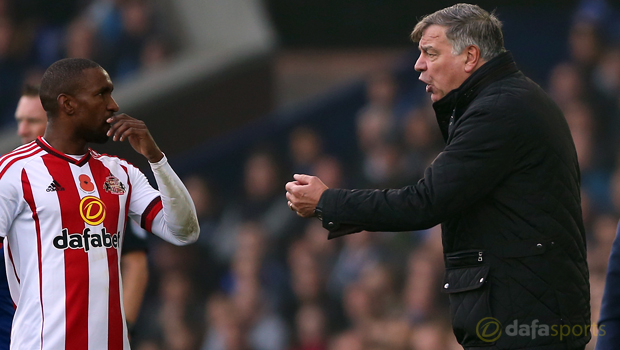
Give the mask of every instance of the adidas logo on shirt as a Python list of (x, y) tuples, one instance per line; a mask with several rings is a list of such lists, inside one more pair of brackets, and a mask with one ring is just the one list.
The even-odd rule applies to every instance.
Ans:
[(46, 192), (64, 191), (65, 190), (56, 180), (52, 180), (54, 181), (47, 187)]

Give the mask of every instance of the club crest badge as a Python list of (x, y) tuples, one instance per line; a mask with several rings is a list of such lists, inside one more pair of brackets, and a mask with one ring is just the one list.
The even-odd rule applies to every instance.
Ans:
[(117, 178), (114, 175), (110, 174), (106, 179), (103, 185), (103, 188), (106, 192), (117, 195), (121, 195), (125, 194), (126, 190), (125, 185)]

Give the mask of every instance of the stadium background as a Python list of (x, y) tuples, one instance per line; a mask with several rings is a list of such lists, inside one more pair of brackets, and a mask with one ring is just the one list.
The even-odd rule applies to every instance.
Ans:
[[(237, 0), (0, 0), (0, 154), (17, 146), (13, 113), (23, 82), (36, 83), (46, 66), (62, 57), (89, 57), (103, 64), (117, 86), (114, 95), (122, 111), (144, 120), (193, 195), (203, 229), (198, 243), (188, 247), (174, 247), (152, 236), (149, 243), (150, 281), (144, 305), (132, 339), (133, 348), (141, 350), (237, 349), (242, 350), (415, 350), (458, 349), (450, 332), (446, 297), (439, 293), (443, 269), (439, 230), (397, 233), (362, 233), (328, 242), (319, 221), (299, 219), (287, 209), (283, 186), (295, 172), (317, 174), (331, 187), (398, 187), (414, 183), (443, 146), (424, 89), (412, 68), (418, 53), (407, 37), (419, 17), (454, 3), (445, 1)], [(597, 320), (608, 257), (620, 213), (620, 178), (617, 135), (620, 131), (620, 36), (618, 4), (604, 1), (504, 1), (477, 1), (504, 21), (505, 43), (524, 72), (546, 89), (564, 110), (576, 144), (582, 172), (583, 202), (591, 273), (593, 322)], [(95, 148), (125, 157), (148, 173), (147, 164), (124, 143)]]

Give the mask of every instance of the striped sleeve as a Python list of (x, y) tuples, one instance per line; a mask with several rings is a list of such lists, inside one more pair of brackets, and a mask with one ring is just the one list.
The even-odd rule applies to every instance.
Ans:
[(141, 227), (150, 232), (153, 220), (162, 209), (160, 196), (159, 192), (152, 187), (143, 173), (138, 169), (131, 165), (127, 165), (127, 171), (132, 185), (131, 188), (131, 194), (129, 206), (129, 216), (135, 221), (140, 224)]
[(20, 156), (12, 156), (8, 153), (5, 157), (0, 157), (0, 237), (6, 237), (14, 220), (23, 208), (24, 204), (20, 180), (22, 167), (14, 163), (22, 159)]

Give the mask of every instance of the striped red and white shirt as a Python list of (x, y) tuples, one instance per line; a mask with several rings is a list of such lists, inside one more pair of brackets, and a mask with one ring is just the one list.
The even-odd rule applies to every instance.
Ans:
[(160, 234), (173, 243), (182, 244), (187, 242), (167, 232), (167, 226), (160, 192), (154, 189), (141, 171), (127, 162), (116, 157), (99, 154), (91, 150), (79, 159), (60, 153), (40, 138), (0, 158), (0, 236), (4, 237), (8, 280), (12, 298), (16, 307), (11, 336), (11, 349), (65, 349), (69, 350), (116, 349), (129, 349), (122, 302), (122, 288), (120, 274), (120, 249), (127, 217), (132, 218), (148, 231)]

